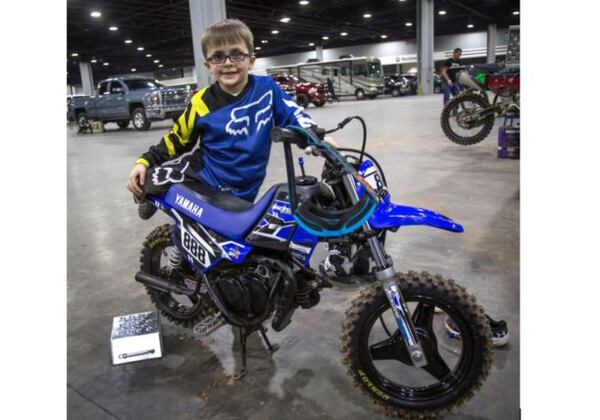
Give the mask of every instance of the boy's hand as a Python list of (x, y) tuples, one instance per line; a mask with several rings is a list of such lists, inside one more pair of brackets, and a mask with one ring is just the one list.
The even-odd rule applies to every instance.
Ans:
[(145, 165), (140, 163), (135, 165), (133, 169), (128, 176), (127, 189), (137, 196), (141, 196), (143, 193), (143, 187), (145, 180), (145, 174), (147, 169)]
[[(305, 149), (306, 154), (311, 154), (314, 156), (320, 156), (321, 154), (319, 150), (312, 146), (310, 146)], [(326, 136), (328, 137), (324, 137), (323, 141), (327, 143), (335, 148), (339, 147), (335, 140), (330, 136)]]

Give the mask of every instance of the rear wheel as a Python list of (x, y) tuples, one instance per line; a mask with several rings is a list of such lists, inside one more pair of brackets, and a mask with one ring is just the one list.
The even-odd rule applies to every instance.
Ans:
[[(425, 273), (397, 274), (397, 283), (411, 313), (416, 332), (428, 362), (427, 366), (420, 368), (414, 366), (405, 346), (381, 283), (376, 283), (362, 290), (346, 313), (341, 336), (342, 359), (356, 385), (374, 403), (393, 415), (404, 418), (428, 418), (446, 414), (469, 399), (483, 383), (490, 369), (492, 346), (491, 330), (482, 310), (466, 291), (452, 281)], [(445, 316), (454, 320), (460, 333), (461, 341), (449, 336), (444, 327)], [(438, 314), (436, 308), (442, 309)]]
[(76, 118), (78, 126), (81, 129), (89, 128), (90, 124), (87, 118), (87, 114), (85, 111), (81, 111), (77, 113)]
[(303, 93), (298, 93), (296, 97), (296, 100), (297, 104), (305, 108), (309, 106), (310, 102), (310, 100), (307, 94)]
[(362, 89), (357, 89), (355, 92), (355, 96), (358, 100), (362, 100), (364, 99), (366, 95), (364, 90)]
[[(186, 288), (194, 290), (199, 280), (194, 276), (194, 271), (186, 262), (182, 260), (180, 268), (172, 271), (167, 268), (167, 264), (171, 257), (174, 250), (172, 239), (173, 225), (166, 224), (155, 229), (147, 236), (142, 249), (140, 260), (142, 272), (161, 277)], [(185, 327), (191, 327), (212, 313), (212, 306), (197, 293), (191, 296), (180, 295), (170, 292), (164, 292), (146, 286), (146, 290), (155, 305), (166, 318)]]
[(472, 145), (478, 143), (488, 136), (493, 127), (495, 118), (494, 114), (490, 114), (486, 116), (478, 116), (482, 111), (492, 107), (485, 98), (478, 94), (472, 93), (466, 93), (457, 96), (451, 99), (444, 108), (441, 115), (441, 126), (444, 133), (451, 141), (461, 145)]
[(394, 97), (400, 96), (400, 89), (396, 88), (391, 91), (391, 95)]
[(150, 128), (151, 124), (146, 115), (144, 108), (140, 107), (136, 108), (132, 111), (131, 118), (133, 125), (136, 130), (144, 131)]
[(325, 105), (325, 101), (317, 101), (319, 102), (314, 102), (314, 105), (317, 107), (321, 107)]

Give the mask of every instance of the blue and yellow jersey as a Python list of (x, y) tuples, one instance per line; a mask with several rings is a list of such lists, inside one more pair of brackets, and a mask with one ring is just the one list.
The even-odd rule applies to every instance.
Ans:
[(148, 167), (162, 164), (168, 161), (180, 158), (184, 155), (198, 162), (195, 167), (203, 180), (214, 187), (227, 190), (239, 197), (253, 201), (265, 177), (271, 147), (270, 130), (275, 126), (299, 125), (308, 129), (316, 125), (311, 118), (270, 77), (249, 75), (249, 82), (239, 95), (234, 96), (225, 92), (215, 83), (198, 91), (192, 98), (184, 113), (175, 122), (170, 132), (163, 137), (159, 144), (151, 147), (136, 163), (142, 163)]

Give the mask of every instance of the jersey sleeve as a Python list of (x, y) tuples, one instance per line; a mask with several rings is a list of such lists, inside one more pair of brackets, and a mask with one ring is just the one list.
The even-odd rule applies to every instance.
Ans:
[(178, 117), (170, 131), (164, 135), (158, 144), (150, 147), (148, 151), (141, 156), (136, 162), (143, 164), (147, 167), (159, 165), (165, 162), (176, 158), (192, 149), (201, 137), (201, 131), (197, 124), (197, 120), (207, 114), (209, 110), (202, 98), (208, 87), (205, 87), (195, 94), (192, 98), (185, 111)]
[(310, 129), (317, 126), (308, 114), (305, 113), (303, 107), (300, 106), (273, 81), (271, 81), (273, 92), (274, 121), (276, 126), (284, 127), (290, 125), (295, 125)]

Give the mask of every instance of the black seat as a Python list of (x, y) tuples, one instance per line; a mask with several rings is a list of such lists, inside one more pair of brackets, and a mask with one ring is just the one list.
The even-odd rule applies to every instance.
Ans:
[(218, 189), (207, 184), (195, 182), (193, 183), (185, 183), (181, 185), (184, 190), (193, 191), (195, 196), (201, 200), (210, 204), (213, 206), (229, 212), (243, 212), (253, 207), (253, 203)]

